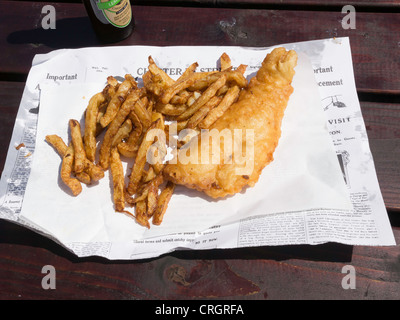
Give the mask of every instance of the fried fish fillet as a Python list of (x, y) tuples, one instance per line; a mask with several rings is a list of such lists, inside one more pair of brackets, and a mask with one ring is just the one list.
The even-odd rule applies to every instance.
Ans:
[(175, 183), (204, 192), (212, 198), (220, 198), (240, 192), (247, 186), (253, 187), (258, 180), (263, 168), (271, 162), (281, 134), (281, 123), (289, 98), (293, 91), (291, 83), (295, 73), (294, 69), (297, 63), (297, 53), (292, 50), (288, 51), (284, 48), (276, 48), (266, 56), (256, 76), (251, 79), (248, 86), (242, 91), (237, 101), (210, 127), (200, 135), (192, 139), (182, 148), (177, 153), (172, 161), (165, 166), (164, 173), (166, 178)]

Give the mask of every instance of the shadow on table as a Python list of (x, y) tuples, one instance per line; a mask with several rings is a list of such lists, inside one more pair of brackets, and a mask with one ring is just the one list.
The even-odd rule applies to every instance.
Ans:
[(249, 247), (243, 248), (225, 249), (178, 251), (168, 254), (180, 259), (208, 259), (212, 260), (223, 259), (243, 259), (252, 260), (261, 259), (281, 261), (292, 259), (296, 259), (316, 261), (335, 262), (351, 262), (353, 249), (353, 246), (346, 245), (338, 243), (324, 243), (326, 244), (314, 245), (294, 245), (272, 246)]
[(99, 41), (95, 34), (88, 17), (78, 17), (76, 18), (68, 18), (57, 20), (55, 29), (44, 29), (39, 25), (36, 29), (16, 31), (9, 34), (6, 40), (11, 44), (29, 44), (36, 46), (44, 45), (54, 49), (67, 48), (77, 48), (98, 45)]
[(36, 232), (14, 223), (4, 220), (0, 220), (0, 244), (5, 243), (40, 248), (47, 250), (56, 255), (65, 258), (74, 263), (87, 262), (92, 262), (108, 264), (129, 264), (153, 261), (168, 256), (184, 260), (228, 260), (235, 259), (250, 260), (265, 259), (279, 261), (294, 259), (331, 262), (351, 262), (353, 249), (353, 246), (336, 243), (329, 243), (318, 245), (299, 245), (277, 246), (267, 246), (243, 248), (225, 249), (195, 250), (180, 250), (153, 258), (137, 260), (111, 260), (101, 257), (95, 256), (80, 258), (63, 246), (48, 238)]

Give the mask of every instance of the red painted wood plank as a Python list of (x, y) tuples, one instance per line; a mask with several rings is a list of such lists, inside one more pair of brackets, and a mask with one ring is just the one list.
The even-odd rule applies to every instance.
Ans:
[(399, 202), (400, 196), (399, 192), (400, 170), (400, 139), (392, 139), (370, 140), (370, 146), (374, 161), (377, 175), (383, 197), (386, 207), (390, 210), (400, 211), (400, 206)]
[[(399, 9), (400, 5), (398, 1), (394, 0), (380, 0), (376, 1), (372, 0), (356, 0), (351, 2), (344, 0), (325, 1), (315, 0), (287, 0), (283, 1), (275, 0), (198, 0), (194, 1), (190, 0), (136, 0), (135, 5), (148, 5), (187, 6), (225, 7), (252, 8), (286, 9), (294, 8), (298, 9), (319, 10), (326, 10), (330, 8), (341, 8), (346, 5), (351, 5), (355, 7), (357, 11), (381, 11)], [(69, 2), (65, 0), (61, 2)]]
[[(175, 253), (163, 257), (134, 262), (120, 261), (107, 261), (97, 257), (79, 259), (50, 240), (23, 228), (5, 221), (0, 221), (0, 299), (171, 299), (175, 300), (188, 299), (236, 299), (245, 300), (284, 299), (400, 299), (398, 246), (386, 247), (347, 246), (332, 243), (318, 246), (290, 246), (247, 248), (228, 250), (192, 251)], [(43, 265), (52, 265), (56, 271), (56, 290), (44, 290), (40, 284), (44, 276), (41, 272)], [(344, 290), (341, 283), (346, 273), (342, 273), (342, 268), (349, 265), (355, 268), (356, 289)], [(398, 243), (400, 239), (400, 230), (395, 228), (394, 233)]]
[[(246, 8), (251, 7), (276, 7), (283, 8), (287, 7), (289, 8), (294, 6), (299, 7), (303, 7), (301, 6), (324, 8), (335, 7), (347, 5), (352, 5), (358, 8), (369, 8), (377, 10), (381, 8), (396, 8), (400, 7), (399, 1), (393, 0), (354, 0), (350, 2), (346, 0), (323, 1), (319, 0), (287, 0), (283, 1), (277, 0), (195, 0), (197, 1), (189, 0), (136, 0), (131, 2), (136, 5), (153, 6), (161, 6), (165, 5), (170, 6), (197, 6), (218, 7), (225, 6)], [(80, 3), (82, 0), (58, 0), (52, 2), (67, 3)], [(32, 2), (36, 2), (33, 0), (26, 0)], [(13, 1), (20, 1), (18, 0), (10, 0)]]
[[(133, 6), (136, 28), (132, 36), (116, 45), (227, 45), (250, 46), (267, 46), (283, 43), (344, 36), (349, 36), (352, 48), (357, 89), (364, 92), (399, 93), (400, 83), (400, 64), (398, 60), (399, 42), (395, 35), (400, 28), (400, 16), (396, 13), (373, 13), (363, 12), (357, 13), (356, 30), (344, 30), (341, 26), (342, 12), (316, 11), (262, 10), (250, 10), (202, 8), (151, 7)], [(42, 30), (41, 25), (41, 9), (44, 3), (18, 2), (2, 1), (10, 10), (0, 12), (4, 28), (0, 29), (0, 48), (4, 53), (0, 63), (0, 74), (15, 74), (23, 76), (28, 72), (34, 54), (48, 52), (55, 49), (99, 45), (92, 30), (82, 4), (54, 4), (57, 14), (57, 30)]]
[(369, 139), (387, 139), (400, 138), (400, 103), (378, 102), (372, 102), (364, 101), (361, 103), (362, 109), (362, 113), (367, 129)]

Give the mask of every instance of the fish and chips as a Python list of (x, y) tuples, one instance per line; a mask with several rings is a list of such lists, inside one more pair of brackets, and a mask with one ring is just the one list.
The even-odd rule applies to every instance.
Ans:
[[(45, 140), (55, 149), (62, 159), (60, 174), (61, 179), (75, 197), (83, 191), (81, 183), (88, 184), (101, 180), (109, 169), (115, 211), (126, 213), (135, 218), (138, 224), (147, 228), (161, 224), (177, 184), (201, 191), (213, 198), (220, 198), (240, 192), (247, 186), (254, 186), (263, 168), (272, 161), (274, 152), (280, 137), (283, 114), (293, 89), (291, 84), (297, 59), (296, 52), (278, 48), (266, 56), (258, 73), (248, 82), (245, 76), (246, 64), (233, 68), (230, 57), (225, 53), (220, 56), (220, 71), (197, 72), (198, 62), (190, 64), (178, 79), (172, 79), (150, 56), (148, 70), (143, 76), (143, 87), (139, 88), (138, 83), (131, 74), (126, 74), (123, 81), (117, 81), (113, 76), (108, 77), (104, 89), (90, 98), (81, 123), (75, 119), (68, 119), (70, 138), (66, 143), (57, 135), (48, 135)], [(226, 135), (215, 142), (208, 139), (215, 130), (240, 138), (240, 144), (234, 142), (231, 147)], [(242, 155), (247, 153), (250, 149), (254, 150), (251, 172), (243, 172)], [(252, 135), (238, 135), (237, 130), (252, 131)], [(216, 156), (221, 161), (196, 161)], [(130, 164), (128, 170), (124, 171), (123, 161)], [(240, 156), (234, 152), (240, 150)]]

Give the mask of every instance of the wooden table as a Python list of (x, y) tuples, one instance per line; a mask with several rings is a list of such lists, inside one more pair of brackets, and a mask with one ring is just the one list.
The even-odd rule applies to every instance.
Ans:
[[(400, 299), (400, 246), (386, 247), (351, 246), (333, 243), (314, 246), (286, 246), (171, 253), (158, 258), (132, 262), (107, 260), (95, 257), (80, 259), (49, 239), (2, 219), (0, 223), (0, 299), (7, 299), (221, 299)], [(400, 239), (400, 28), (400, 4), (394, 0), (381, 1), (363, 0), (352, 2), (356, 10), (356, 29), (344, 30), (341, 26), (341, 8), (348, 3), (344, 0), (336, 0), (325, 5), (321, 0), (294, 0), (282, 1), (266, 0), (182, 1), (134, 1), (133, 9), (136, 25), (133, 36), (115, 45), (214, 45), (267, 46), (283, 43), (344, 36), (350, 36), (357, 89), (381, 188), (397, 243)], [(0, 1), (1, 9), (0, 47), (2, 52), (0, 64), (0, 172), (2, 171), (26, 77), (34, 55), (60, 48), (74, 48), (86, 46), (99, 46), (82, 4), (66, 2)], [(42, 30), (41, 25), (41, 9), (46, 3), (56, 7), (57, 25), (56, 30)], [(57, 273), (57, 286), (55, 290), (44, 290), (41, 285), (44, 265), (53, 265)], [(357, 278), (356, 289), (343, 290), (341, 283), (344, 276), (342, 269), (346, 264), (355, 267)]]

